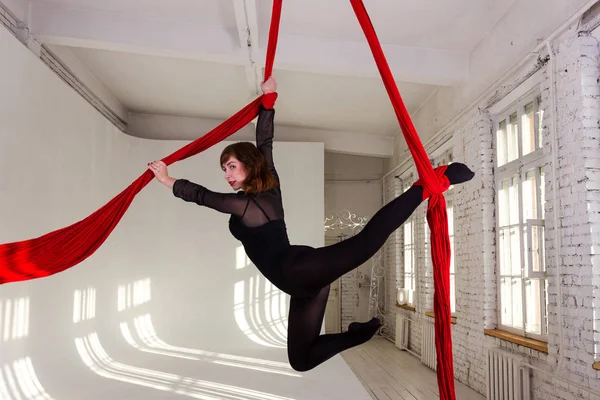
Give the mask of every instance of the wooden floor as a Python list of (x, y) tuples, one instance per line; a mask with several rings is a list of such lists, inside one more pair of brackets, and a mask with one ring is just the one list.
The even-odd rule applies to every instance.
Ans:
[[(421, 364), (420, 360), (409, 353), (396, 348), (393, 343), (381, 337), (377, 336), (363, 345), (346, 351), (341, 355), (370, 394), (374, 400), (420, 400), (439, 399), (437, 380), (435, 372)], [(484, 400), (483, 396), (457, 381), (456, 386), (456, 398), (462, 400)]]

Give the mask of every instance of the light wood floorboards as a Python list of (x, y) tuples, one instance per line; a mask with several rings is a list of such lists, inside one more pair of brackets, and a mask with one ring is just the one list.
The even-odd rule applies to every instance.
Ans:
[[(391, 342), (384, 338), (377, 336), (365, 344), (343, 352), (342, 356), (374, 400), (420, 400), (439, 399), (436, 374), (421, 363), (419, 359), (407, 352), (399, 350)], [(456, 398), (462, 400), (484, 400), (483, 396), (456, 380)]]

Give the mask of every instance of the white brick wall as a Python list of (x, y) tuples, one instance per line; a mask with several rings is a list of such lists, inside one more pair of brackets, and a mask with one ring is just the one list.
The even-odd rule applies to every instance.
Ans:
[[(593, 37), (570, 30), (555, 41), (556, 82), (559, 182), (559, 217), (560, 235), (559, 260), (555, 259), (553, 184), (550, 166), (546, 169), (546, 255), (549, 285), (549, 355), (494, 338), (484, 336), (484, 329), (495, 329), (498, 323), (496, 266), (495, 193), (493, 134), (492, 121), (485, 108), (473, 110), (450, 128), (454, 147), (454, 160), (466, 163), (476, 172), (475, 179), (465, 184), (456, 186), (453, 198), (454, 208), (457, 323), (453, 328), (453, 349), (456, 378), (481, 393), (487, 393), (487, 350), (492, 347), (499, 347), (523, 355), (527, 362), (550, 373), (555, 373), (561, 351), (565, 357), (559, 377), (573, 383), (569, 384), (537, 371), (532, 374), (533, 399), (600, 399), (572, 384), (579, 384), (600, 392), (600, 372), (592, 370), (592, 362), (600, 360), (600, 237), (600, 55), (598, 41)], [(417, 256), (418, 280), (417, 313), (400, 310), (420, 322), (424, 313), (432, 309), (433, 287), (430, 262), (423, 246), (425, 231), (422, 224), (417, 224)], [(395, 282), (396, 266), (401, 260), (398, 245), (401, 239), (399, 234), (390, 238), (387, 245), (388, 310), (392, 310), (395, 303)], [(550, 102), (550, 74), (546, 64), (541, 87), (545, 145), (551, 150), (551, 125), (554, 117)], [(413, 328), (411, 349), (420, 350), (420, 325)], [(555, 274), (557, 260), (561, 266), (560, 283), (563, 297), (558, 298)], [(393, 194), (394, 181), (389, 179), (384, 182), (384, 191)], [(423, 221), (425, 206), (415, 212), (417, 220)], [(563, 327), (564, 349), (560, 349), (559, 326)], [(562, 311), (562, 321), (558, 321), (558, 306)]]
[[(548, 201), (546, 210), (547, 231), (546, 235), (549, 305), (549, 355), (546, 360), (556, 369), (561, 354), (565, 357), (559, 376), (572, 382), (600, 390), (600, 374), (590, 367), (598, 355), (598, 324), (594, 330), (594, 316), (600, 309), (594, 310), (594, 295), (597, 291), (600, 271), (598, 263), (599, 228), (598, 211), (600, 207), (598, 192), (600, 148), (599, 143), (600, 91), (597, 86), (600, 77), (598, 41), (591, 36), (570, 34), (562, 38), (555, 47), (558, 159), (558, 180), (559, 206), (555, 207), (552, 201)], [(550, 71), (546, 70), (542, 88), (545, 116), (544, 121), (546, 142), (551, 146), (552, 111), (549, 104), (550, 94)], [(557, 391), (552, 380), (535, 387), (535, 398)], [(555, 238), (554, 214), (557, 210), (560, 236), (559, 259), (555, 257)], [(552, 200), (556, 184), (548, 179), (546, 187), (547, 197)], [(544, 398), (571, 398), (578, 394), (573, 390), (556, 397)], [(555, 281), (557, 262), (560, 267), (560, 282)], [(560, 342), (560, 326), (563, 330), (563, 349)], [(557, 284), (561, 287), (562, 295), (559, 299)], [(558, 306), (563, 312), (559, 321)]]
[(454, 132), (454, 159), (469, 166), (476, 174), (473, 180), (454, 188), (455, 259), (457, 304), (456, 309), (457, 323), (453, 332), (455, 369), (456, 378), (481, 393), (486, 392), (486, 351), (484, 333), (487, 324), (495, 320), (496, 301), (494, 207), (494, 196), (492, 129), (490, 118), (486, 113), (477, 112), (459, 129)]

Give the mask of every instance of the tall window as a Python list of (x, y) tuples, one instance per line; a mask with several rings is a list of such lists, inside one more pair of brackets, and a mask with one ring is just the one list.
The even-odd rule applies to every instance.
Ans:
[(448, 228), (451, 249), (450, 270), (450, 300), (451, 312), (453, 315), (456, 311), (456, 303), (455, 284), (456, 280), (455, 277), (454, 256), (454, 252), (455, 248), (454, 243), (453, 210), (452, 201), (447, 199)]
[[(454, 226), (453, 205), (452, 201), (453, 197), (453, 190), (454, 186), (450, 186), (448, 190), (444, 194), (446, 200), (448, 219), (448, 228), (451, 250), (450, 273), (450, 298), (451, 312), (453, 315), (456, 311), (456, 295), (455, 286), (456, 278), (454, 259), (455, 259), (454, 252)], [(453, 160), (452, 151), (450, 150), (445, 152), (441, 155), (431, 160), (432, 164), (434, 168), (452, 163)], [(430, 265), (432, 265), (430, 242), (430, 232), (426, 216), (424, 220), (425, 228), (425, 250), (427, 253), (427, 259)]]
[[(403, 238), (402, 242), (403, 258), (403, 270), (401, 274), (402, 282), (401, 286), (405, 292), (407, 304), (414, 305), (416, 296), (416, 267), (415, 258), (416, 254), (414, 217), (412, 216), (402, 225)], [(403, 178), (403, 193), (410, 189), (413, 183), (412, 180), (412, 174)]]
[(547, 284), (544, 251), (544, 167), (546, 159), (543, 153), (543, 147), (541, 123), (542, 119), (541, 100), (539, 96), (532, 95), (524, 98), (496, 119), (496, 156), (497, 168), (496, 179), (497, 201), (497, 245), (498, 249), (500, 328), (529, 337), (545, 340), (547, 333)]

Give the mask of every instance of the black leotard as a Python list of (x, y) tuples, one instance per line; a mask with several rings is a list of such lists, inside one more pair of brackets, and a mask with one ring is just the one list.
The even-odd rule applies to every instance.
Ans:
[(247, 194), (242, 191), (235, 193), (227, 194), (213, 192), (202, 186), (184, 179), (180, 179), (175, 182), (173, 188), (174, 195), (186, 201), (193, 202), (231, 215), (229, 222), (229, 229), (232, 235), (242, 243), (249, 258), (265, 277), (281, 290), (289, 294), (300, 294), (298, 288), (294, 287), (293, 282), (287, 282), (284, 278), (282, 272), (282, 266), (291, 247), (284, 218), (281, 189), (279, 185), (279, 177), (273, 163), (274, 109), (267, 110), (261, 107), (256, 128), (256, 142), (257, 147), (264, 157), (271, 172), (277, 182), (278, 186), (270, 190), (256, 194)]

